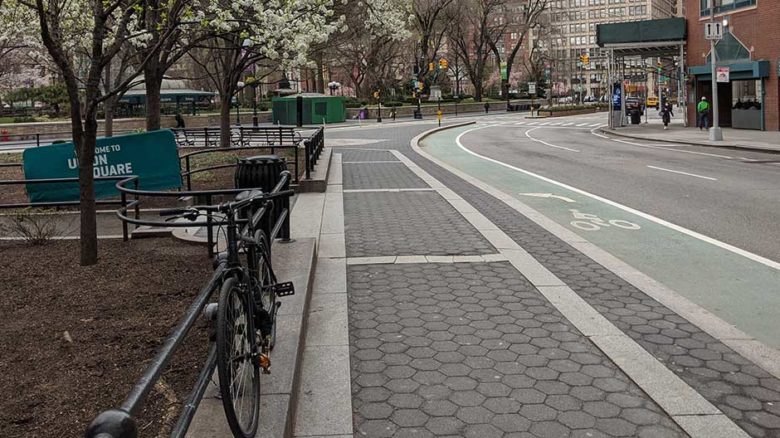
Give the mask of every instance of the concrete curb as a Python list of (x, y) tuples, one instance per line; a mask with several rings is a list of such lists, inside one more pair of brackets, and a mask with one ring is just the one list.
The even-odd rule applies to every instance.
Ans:
[(780, 147), (777, 149), (771, 149), (755, 147), (749, 147), (732, 144), (714, 144), (701, 142), (670, 140), (671, 139), (651, 138), (629, 134), (605, 128), (599, 128), (598, 131), (603, 134), (610, 135), (637, 140), (649, 141), (676, 144), (683, 144), (696, 146), (715, 147), (727, 149), (745, 150), (761, 152), (780, 153)]

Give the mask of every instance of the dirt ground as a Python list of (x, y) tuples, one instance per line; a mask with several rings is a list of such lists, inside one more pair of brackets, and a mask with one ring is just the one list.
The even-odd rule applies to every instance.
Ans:
[[(0, 437), (81, 437), (90, 421), (102, 410), (118, 406), (140, 376), (173, 326), (177, 323), (199, 290), (211, 277), (211, 266), (204, 249), (165, 238), (129, 241), (106, 240), (100, 241), (98, 265), (82, 268), (78, 263), (78, 241), (55, 241), (39, 247), (7, 242), (0, 243), (0, 257), (3, 261), (0, 273), (0, 412)], [(180, 411), (182, 399), (188, 394), (205, 359), (208, 343), (208, 330), (204, 322), (199, 321), (166, 370), (161, 383), (153, 390), (137, 422), (142, 437), (167, 436)]]

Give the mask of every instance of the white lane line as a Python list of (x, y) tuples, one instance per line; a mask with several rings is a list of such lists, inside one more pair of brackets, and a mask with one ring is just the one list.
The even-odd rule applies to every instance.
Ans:
[(569, 123), (565, 123), (561, 126), (569, 126), (575, 124), (572, 122), (567, 122)]
[(529, 122), (528, 125), (533, 126), (538, 124), (540, 122)]
[(578, 127), (580, 127), (588, 125), (587, 123), (581, 123), (576, 125)]
[(591, 124), (588, 126), (593, 127), (598, 127), (602, 125), (599, 123), (595, 123), (597, 124)]
[(539, 128), (533, 128), (531, 129), (530, 129), (525, 132), (525, 136), (533, 141), (538, 142), (547, 146), (551, 147), (565, 150), (573, 152), (581, 152), (578, 150), (561, 146), (555, 145), (533, 137), (529, 134), (532, 131)]
[(552, 179), (491, 158), (474, 152), (466, 148), (460, 141), (463, 135), (467, 133), (481, 128), (474, 128), (461, 133), (456, 139), (456, 144), (463, 150), (472, 155), (508, 168), (591, 198), (633, 214), (658, 224), (700, 240), (767, 266), (780, 271), (780, 263), (758, 255), (686, 228), (636, 209), (624, 205), (603, 197)]
[(647, 165), (646, 167), (653, 169), (669, 172), (679, 174), (685, 175), (693, 177), (715, 181), (717, 181), (717, 179), (716, 178), (699, 175), (681, 171), (678, 171), (670, 169), (653, 166)]

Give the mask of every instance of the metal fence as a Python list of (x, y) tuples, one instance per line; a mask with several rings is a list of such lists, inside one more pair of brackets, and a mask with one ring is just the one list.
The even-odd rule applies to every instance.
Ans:
[[(138, 429), (133, 417), (138, 413), (151, 391), (162, 375), (177, 349), (182, 343), (214, 294), (221, 286), (225, 265), (224, 261), (215, 267), (215, 271), (209, 281), (200, 291), (177, 325), (172, 330), (161, 348), (119, 407), (103, 411), (91, 423), (86, 433), (86, 438), (134, 438), (138, 436)], [(209, 213), (205, 221), (182, 222), (174, 223), (162, 221), (143, 220), (128, 216), (128, 208), (138, 209), (139, 197), (164, 197), (171, 196), (171, 192), (146, 191), (128, 187), (137, 185), (137, 177), (128, 177), (118, 182), (116, 186), (121, 194), (123, 205), (117, 212), (117, 216), (124, 222), (139, 226), (172, 227), (182, 227), (205, 226), (209, 228), (227, 225), (226, 220), (214, 217)], [(216, 348), (212, 342), (205, 362), (199, 373), (192, 390), (184, 402), (176, 423), (171, 432), (171, 437), (184, 437), (187, 431), (210, 381), (216, 365)], [(267, 233), (270, 242), (274, 242), (277, 237), (289, 239), (289, 195), (282, 195), (280, 205), (270, 201), (237, 223), (245, 223), (251, 221)], [(229, 190), (187, 192), (187, 195), (208, 199), (213, 195), (236, 194), (247, 189), (231, 189)], [(280, 194), (290, 182), (290, 172), (282, 172), (276, 186), (271, 190), (271, 194)], [(125, 202), (129, 196), (135, 197), (133, 201)], [(209, 241), (209, 249), (213, 248), (214, 242)]]

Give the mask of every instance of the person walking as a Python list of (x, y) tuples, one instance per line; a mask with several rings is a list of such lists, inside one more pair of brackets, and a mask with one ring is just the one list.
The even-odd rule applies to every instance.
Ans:
[(184, 129), (185, 127), (185, 122), (180, 112), (177, 111), (175, 115), (176, 127), (178, 129)]
[(661, 105), (660, 113), (664, 126), (664, 130), (667, 130), (670, 122), (671, 117), (673, 117), (673, 112), (672, 108), (670, 104), (667, 103), (662, 106)]
[(705, 129), (709, 129), (709, 115), (710, 105), (706, 97), (703, 96), (697, 106), (698, 124), (700, 130)]
[(486, 115), (488, 113), (490, 108), (490, 104), (487, 102), (485, 102), (484, 106)]

